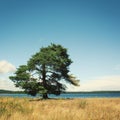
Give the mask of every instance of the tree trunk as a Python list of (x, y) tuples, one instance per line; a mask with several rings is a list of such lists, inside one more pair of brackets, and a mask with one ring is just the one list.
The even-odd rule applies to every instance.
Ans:
[(42, 67), (42, 75), (43, 85), (46, 89), (46, 75), (45, 64), (43, 64)]
[[(43, 70), (42, 75), (43, 85), (45, 89), (46, 87), (46, 73), (45, 64), (43, 64), (42, 67)], [(48, 97), (47, 93), (43, 93), (43, 99), (48, 99)]]
[(47, 93), (44, 93), (43, 95), (43, 99), (48, 99), (48, 97)]

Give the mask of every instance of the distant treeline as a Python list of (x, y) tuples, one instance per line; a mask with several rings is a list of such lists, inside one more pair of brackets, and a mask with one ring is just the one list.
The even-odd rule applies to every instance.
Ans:
[(90, 94), (97, 93), (95, 94), (104, 93), (120, 93), (120, 91), (86, 91), (82, 92), (65, 92), (68, 93), (76, 93), (87, 94), (90, 93), (88, 94), (92, 93)]
[(5, 90), (0, 90), (0, 93), (5, 93), (12, 94), (15, 93), (13, 94), (17, 93), (15, 94), (21, 94), (25, 92), (23, 91), (17, 91)]
[[(90, 93), (88, 94), (92, 93), (90, 94), (95, 93), (97, 94), (102, 93), (120, 93), (120, 91), (86, 91), (82, 92), (63, 92), (67, 94), (68, 93), (75, 93), (75, 94), (79, 93), (83, 94), (87, 94)], [(22, 91), (18, 91), (4, 90), (0, 90), (0, 93), (4, 93), (13, 94), (22, 94), (26, 92)]]

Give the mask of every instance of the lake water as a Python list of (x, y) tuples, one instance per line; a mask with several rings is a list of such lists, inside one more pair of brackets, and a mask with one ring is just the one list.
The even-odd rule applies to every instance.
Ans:
[[(115, 98), (113, 97), (117, 98), (120, 98), (120, 92), (116, 93), (112, 92), (109, 93), (109, 92), (105, 93), (65, 93), (58, 96), (52, 95), (52, 94), (48, 96), (51, 98)], [(36, 98), (31, 96), (30, 95), (24, 94), (0, 94), (0, 97), (23, 97)], [(40, 97), (38, 95), (35, 97)]]

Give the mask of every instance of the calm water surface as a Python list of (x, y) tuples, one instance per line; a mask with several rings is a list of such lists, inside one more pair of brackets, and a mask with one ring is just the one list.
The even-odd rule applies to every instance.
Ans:
[[(108, 92), (106, 93), (65, 93), (58, 96), (52, 95), (52, 94), (48, 96), (51, 98), (112, 98), (110, 97), (114, 98), (112, 97), (120, 98), (120, 92), (118, 93), (116, 93), (112, 92), (114, 93), (110, 92), (111, 93)], [(35, 98), (31, 96), (26, 94), (0, 94), (0, 97), (26, 97)], [(41, 96), (39, 95), (35, 96), (37, 97)]]

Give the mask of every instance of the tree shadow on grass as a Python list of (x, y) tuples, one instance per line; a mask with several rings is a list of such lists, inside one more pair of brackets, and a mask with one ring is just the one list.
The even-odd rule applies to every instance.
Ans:
[(43, 101), (50, 100), (73, 100), (73, 98), (49, 98), (45, 99), (41, 98), (34, 98), (29, 100), (30, 102), (35, 101), (42, 101), (45, 100)]

